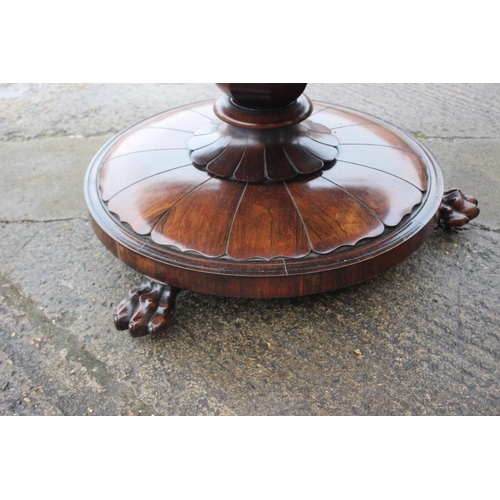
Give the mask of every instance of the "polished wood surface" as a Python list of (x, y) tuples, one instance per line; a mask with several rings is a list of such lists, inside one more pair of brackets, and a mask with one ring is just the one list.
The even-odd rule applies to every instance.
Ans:
[(457, 187), (449, 190), (445, 191), (439, 213), (439, 224), (448, 229), (461, 227), (467, 224), (478, 216), (480, 212), (478, 205), (478, 200), (472, 196), (462, 193)]
[[(435, 226), (443, 190), (441, 173), (432, 155), (408, 135), (369, 115), (337, 106), (316, 102), (307, 121), (290, 126), (286, 134), (280, 130), (240, 130), (216, 116), (213, 101), (184, 107), (155, 116), (124, 131), (103, 148), (89, 169), (87, 181), (87, 198), (94, 228), (105, 245), (124, 262), (152, 279), (180, 288), (227, 296), (263, 298), (297, 296), (322, 292), (358, 283), (377, 275), (401, 261), (422, 244)], [(256, 136), (253, 147), (246, 148)], [(247, 153), (251, 161), (242, 161)]]
[(214, 111), (216, 115), (222, 122), (242, 129), (261, 130), (268, 130), (283, 129), (301, 123), (309, 117), (313, 110), (312, 104), (307, 96), (302, 94), (307, 84), (258, 83), (254, 84), (226, 84), (217, 84), (224, 93), (214, 104)]
[[(331, 128), (314, 121), (290, 127), (285, 131), (235, 131), (246, 138), (235, 156), (227, 146), (235, 139), (213, 132), (235, 128), (215, 120), (194, 132), (174, 130), (172, 134), (167, 117), (161, 117), (162, 129), (157, 126), (160, 116), (133, 128), (114, 144), (103, 160), (99, 185), (108, 209), (140, 235), (149, 235), (155, 244), (173, 247), (184, 252), (195, 252), (210, 258), (228, 257), (237, 261), (253, 259), (302, 258), (312, 253), (326, 254), (346, 245), (354, 246), (361, 240), (378, 236), (388, 227), (395, 226), (420, 203), (427, 186), (427, 166), (412, 144), (399, 135), (379, 124), (363, 120), (357, 125), (355, 116), (351, 112), (350, 125)], [(272, 179), (272, 171), (287, 173), (282, 160), (292, 169), (291, 158), (298, 158), (297, 165), (305, 165), (303, 174), (309, 174), (310, 158), (326, 169), (306, 176), (293, 168), (293, 181), (256, 183)], [(200, 152), (222, 139), (225, 148), (215, 146), (205, 171), (199, 168), (201, 161)], [(327, 115), (330, 127), (335, 123), (336, 108), (330, 107), (313, 116), (315, 120)], [(217, 160), (226, 169), (221, 178), (210, 164)], [(199, 114), (205, 108), (189, 107), (185, 112)], [(241, 157), (232, 171), (230, 159)], [(348, 112), (342, 111), (337, 123), (342, 123)], [(334, 164), (326, 159), (336, 156), (338, 160)], [(195, 166), (187, 158), (190, 149)], [(249, 174), (238, 173), (246, 166)]]
[(310, 116), (313, 111), (313, 105), (307, 96), (304, 94), (290, 105), (284, 108), (265, 110), (258, 110), (236, 106), (232, 100), (226, 95), (222, 95), (214, 104), (214, 112), (219, 119), (226, 123), (237, 127), (255, 130), (273, 130), (295, 125), (302, 122)]
[(479, 214), (476, 199), (455, 189), (443, 193), (443, 181), (440, 168), (430, 152), (410, 135), (368, 114), (311, 100), (303, 92), (306, 84), (217, 84), (224, 94), (215, 101), (190, 105), (158, 114), (121, 132), (100, 150), (88, 169), (84, 190), (93, 228), (105, 246), (119, 259), (145, 276), (143, 284), (130, 292), (117, 308), (114, 325), (135, 337), (163, 333), (172, 322), (177, 294), (183, 289), (230, 297), (253, 298), (281, 298), (321, 293), (361, 283), (389, 270), (418, 249), (438, 224), (450, 229), (462, 226)]
[(130, 291), (127, 296), (118, 306), (114, 317), (115, 327), (119, 330), (128, 330), (133, 337), (141, 337), (146, 335), (163, 333), (170, 325), (173, 319), (175, 312), (175, 304), (177, 296), (181, 290), (175, 287), (158, 283), (145, 278), (139, 287)]
[(209, 172), (217, 176), (248, 182), (279, 181), (290, 180), (302, 174), (309, 174), (320, 170), (335, 159), (338, 153), (339, 139), (325, 126), (309, 120), (296, 125), (274, 130), (251, 130), (235, 127), (222, 122), (214, 122), (197, 130), (194, 137), (188, 142), (193, 163), (204, 168)]
[(285, 107), (291, 104), (299, 98), (306, 88), (307, 84), (303, 83), (218, 83), (217, 85), (225, 94), (231, 98), (241, 107), (262, 110), (277, 109)]

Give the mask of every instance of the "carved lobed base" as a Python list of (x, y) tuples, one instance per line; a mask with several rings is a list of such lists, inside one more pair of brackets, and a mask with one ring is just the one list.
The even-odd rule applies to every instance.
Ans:
[(173, 322), (176, 297), (182, 289), (221, 296), (259, 299), (292, 297), (316, 294), (351, 286), (379, 275), (414, 253), (438, 225), (448, 228), (461, 227), (478, 215), (477, 200), (455, 189), (444, 192), (442, 173), (431, 153), (407, 133), (364, 113), (325, 103), (311, 103), (305, 95), (280, 109), (260, 109), (261, 100), (275, 99), (260, 88), (254, 97), (259, 109), (243, 109), (230, 99), (241, 98), (238, 87), (233, 88), (232, 97), (186, 106), (155, 115), (121, 132), (101, 149), (87, 171), (85, 194), (92, 225), (100, 240), (116, 257), (148, 278), (119, 304), (114, 318), (117, 330), (128, 330), (133, 337), (164, 334)]

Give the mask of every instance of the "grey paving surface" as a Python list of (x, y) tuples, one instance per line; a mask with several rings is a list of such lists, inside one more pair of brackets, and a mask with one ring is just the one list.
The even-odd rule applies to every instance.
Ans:
[(450, 233), (437, 229), (425, 245), (405, 262), (370, 282), (338, 292), (305, 298), (267, 301), (227, 299), (183, 291), (178, 300), (176, 321), (167, 337), (134, 339), (112, 327), (113, 309), (129, 289), (140, 282), (140, 276), (109, 254), (94, 235), (88, 223), (82, 185), (85, 172), (94, 154), (114, 133), (143, 118), (171, 107), (216, 97), (220, 92), (214, 85), (122, 84), (1, 84), (0, 93), (0, 415), (500, 415), (500, 330), (499, 326), (500, 206), (500, 84), (310, 84), (307, 91), (310, 98), (341, 104), (372, 113), (414, 134), (437, 156), (448, 187), (456, 186), (479, 197), (482, 213), (468, 228)]

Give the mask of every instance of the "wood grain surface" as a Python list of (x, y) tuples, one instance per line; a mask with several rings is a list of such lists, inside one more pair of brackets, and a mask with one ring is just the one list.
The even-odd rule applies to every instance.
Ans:
[(280, 297), (317, 293), (357, 283), (374, 276), (405, 258), (421, 244), (435, 225), (443, 188), (440, 170), (432, 156), (418, 142), (392, 126), (363, 113), (323, 103), (315, 103), (310, 119), (285, 130), (243, 130), (221, 121), (213, 111), (214, 102), (186, 106), (152, 117), (124, 131), (106, 145), (93, 162), (87, 178), (87, 198), (95, 229), (107, 247), (126, 263), (151, 278), (181, 288), (229, 296), (254, 297)]

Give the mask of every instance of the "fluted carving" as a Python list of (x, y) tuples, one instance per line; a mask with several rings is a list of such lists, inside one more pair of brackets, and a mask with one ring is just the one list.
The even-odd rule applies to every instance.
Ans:
[(306, 121), (294, 126), (271, 130), (254, 130), (237, 127), (218, 121), (199, 129), (189, 143), (193, 164), (204, 167), (209, 172), (220, 177), (227, 177), (246, 182), (281, 181), (293, 179), (301, 174), (309, 174), (320, 170), (337, 157), (339, 140), (332, 134), (330, 129), (312, 121)]
[(108, 209), (140, 235), (149, 236), (154, 243), (216, 259), (227, 257), (236, 261), (255, 259), (302, 258), (312, 253), (327, 254), (345, 245), (353, 246), (362, 240), (379, 236), (389, 227), (394, 227), (420, 203), (427, 188), (426, 167), (411, 145), (398, 134), (365, 117), (349, 111), (319, 105), (311, 119), (294, 126), (268, 131), (246, 130), (226, 124), (217, 119), (209, 107), (203, 104), (188, 107), (182, 115), (177, 111), (155, 117), (131, 129), (110, 151), (104, 159), (100, 177), (100, 188)]

